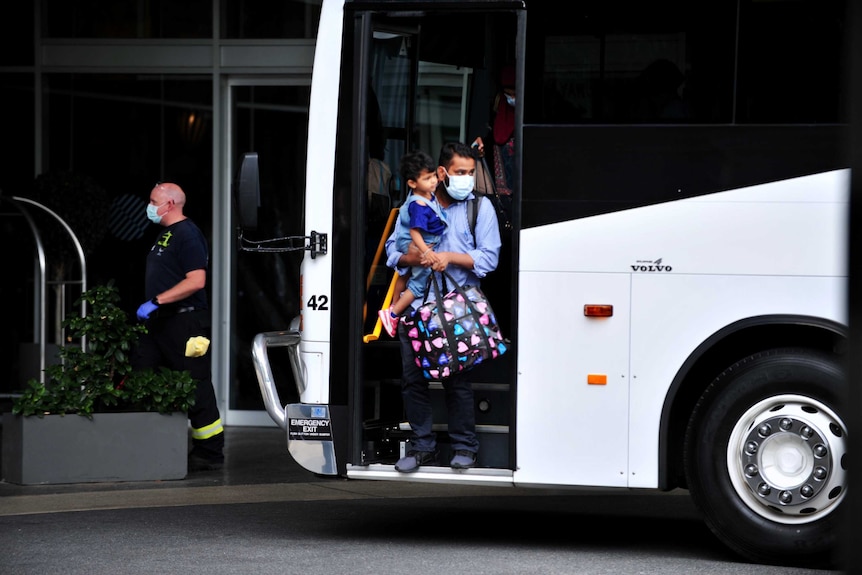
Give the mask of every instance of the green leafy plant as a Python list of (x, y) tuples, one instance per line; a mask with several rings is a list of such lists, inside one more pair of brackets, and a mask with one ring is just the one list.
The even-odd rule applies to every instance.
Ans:
[[(13, 403), (12, 412), (23, 416), (76, 413), (91, 418), (94, 412), (114, 411), (156, 411), (163, 413), (186, 411), (193, 404), (196, 384), (188, 371), (175, 371), (167, 369), (133, 371), (129, 359), (129, 355), (140, 333), (147, 329), (142, 324), (131, 324), (127, 315), (116, 303), (121, 299), (113, 282), (85, 291), (75, 303), (78, 310), (84, 301), (88, 310), (85, 316), (71, 316), (61, 323), (67, 332), (66, 343), (59, 351), (60, 363), (47, 367), (44, 383), (32, 378), (25, 390)], [(73, 343), (84, 337), (85, 348)]]

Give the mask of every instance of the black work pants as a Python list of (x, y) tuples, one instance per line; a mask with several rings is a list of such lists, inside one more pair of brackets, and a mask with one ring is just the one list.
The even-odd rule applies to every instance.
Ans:
[(195, 310), (182, 313), (170, 314), (158, 309), (146, 323), (148, 333), (141, 335), (131, 360), (132, 367), (136, 370), (149, 368), (156, 369), (162, 366), (179, 371), (189, 371), (196, 384), (195, 403), (190, 407), (188, 415), (192, 428), (193, 447), (195, 452), (210, 459), (219, 459), (223, 458), (224, 434), (211, 377), (211, 355), (209, 351), (201, 357), (185, 357), (186, 344), (189, 338), (199, 336), (211, 338), (211, 320), (209, 310)]

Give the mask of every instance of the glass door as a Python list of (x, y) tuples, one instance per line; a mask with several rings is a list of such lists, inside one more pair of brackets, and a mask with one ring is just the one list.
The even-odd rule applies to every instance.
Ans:
[[(306, 150), (310, 78), (279, 78), (275, 79), (237, 79), (229, 81), (227, 110), (230, 159), (236, 169), (244, 152), (257, 152), (260, 170), (260, 206), (257, 230), (244, 232), (250, 240), (303, 234)], [(299, 268), (304, 252), (270, 253), (241, 252), (236, 249), (232, 254), (229, 322), (231, 338), (228, 378), (226, 422), (230, 425), (263, 426), (275, 425), (265, 411), (251, 355), (253, 340), (258, 333), (285, 330), (299, 311)], [(283, 349), (272, 349), (268, 352), (280, 398), (286, 403), (298, 401), (298, 395), (286, 354), (280, 355)], [(231, 220), (238, 222), (234, 213)]]

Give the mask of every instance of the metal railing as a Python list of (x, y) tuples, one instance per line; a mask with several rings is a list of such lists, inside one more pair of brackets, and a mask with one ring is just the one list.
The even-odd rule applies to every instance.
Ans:
[[(38, 346), (39, 356), (39, 380), (44, 383), (46, 363), (47, 325), (46, 319), (48, 314), (47, 297), (47, 258), (45, 248), (37, 225), (27, 207), (34, 207), (40, 209), (55, 219), (68, 234), (74, 245), (78, 255), (81, 273), (81, 280), (60, 281), (61, 297), (60, 301), (64, 304), (55, 312), (62, 318), (65, 314), (65, 285), (81, 284), (81, 294), (87, 290), (85, 256), (81, 243), (74, 232), (61, 216), (46, 206), (31, 199), (15, 196), (0, 196), (0, 201), (7, 200), (19, 211), (27, 222), (35, 240), (37, 268), (33, 274), (39, 277), (34, 283), (34, 291), (33, 329), (35, 342)], [(86, 317), (86, 303), (81, 301), (81, 317)], [(81, 341), (82, 349), (86, 350), (86, 340), (82, 336)]]

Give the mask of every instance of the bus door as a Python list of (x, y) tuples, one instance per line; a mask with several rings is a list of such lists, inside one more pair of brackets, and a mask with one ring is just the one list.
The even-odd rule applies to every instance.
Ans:
[[(358, 354), (361, 372), (352, 395), (354, 439), (351, 462), (392, 464), (401, 456), (409, 430), (404, 419), (400, 393), (401, 359), (398, 341), (388, 337), (377, 321), (377, 310), (388, 305), (394, 272), (387, 267), (383, 243), (390, 233), (407, 188), (399, 173), (400, 158), (407, 150), (422, 149), (436, 159), (443, 144), (452, 141), (472, 142), (476, 137), (485, 137), (499, 71), (513, 51), (516, 20), (514, 13), (459, 12), (455, 14), (389, 11), (382, 13), (357, 13), (345, 22), (353, 22), (353, 109), (363, 113), (353, 127), (353, 162), (364, 169), (353, 178), (365, 187), (360, 195), (366, 202), (355, 211), (360, 217), (356, 227), (364, 230), (365, 237), (353, 245), (364, 247), (365, 253), (352, 259), (363, 262), (362, 296), (356, 299), (361, 311), (362, 336)], [(484, 448), (480, 452), (479, 466), (505, 468), (511, 465), (508, 429), (510, 406), (509, 387), (502, 360), (494, 369), (477, 369), (474, 374), (478, 430)], [(431, 382), (436, 426), (443, 458), (446, 456), (446, 413), (441, 382)], [(498, 278), (499, 283), (508, 287), (493, 303), (505, 315), (511, 303), (510, 278)], [(379, 174), (390, 175), (390, 185), (381, 189)]]

